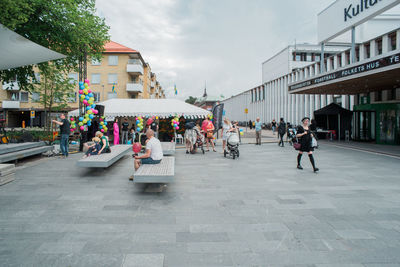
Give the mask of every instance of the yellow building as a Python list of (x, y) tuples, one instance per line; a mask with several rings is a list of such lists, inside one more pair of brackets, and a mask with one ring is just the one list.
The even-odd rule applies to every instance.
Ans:
[[(145, 62), (140, 53), (137, 51), (112, 41), (105, 44), (105, 50), (101, 62), (89, 59), (87, 65), (87, 77), (90, 81), (90, 87), (93, 92), (96, 103), (113, 98), (140, 98), (144, 99), (153, 98), (165, 98), (165, 95), (159, 83), (156, 79), (156, 75), (152, 72), (149, 64)], [(33, 121), (33, 126), (40, 126), (44, 125), (44, 112), (43, 108), (37, 101), (39, 96), (35, 93), (30, 95), (26, 92), (19, 90), (18, 84), (16, 81), (6, 84), (0, 84), (0, 98), (1, 102), (0, 111), (0, 118), (6, 118), (8, 127), (21, 127), (23, 120), (27, 126), (30, 125), (30, 111), (35, 111), (35, 118)], [(78, 84), (75, 89), (75, 97), (70, 100), (67, 111), (79, 108), (78, 95)], [(77, 81), (78, 79), (78, 73), (70, 73), (69, 77)], [(40, 77), (39, 73), (35, 73), (35, 77), (40, 81)]]

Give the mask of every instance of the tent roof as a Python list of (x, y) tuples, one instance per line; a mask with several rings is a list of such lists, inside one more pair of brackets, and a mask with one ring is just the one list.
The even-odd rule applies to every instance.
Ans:
[[(166, 118), (177, 115), (180, 116), (186, 116), (194, 118), (205, 118), (210, 112), (195, 106), (176, 99), (119, 99), (117, 98), (108, 100), (97, 104), (105, 106), (104, 116), (109, 119), (116, 117), (153, 116), (158, 116), (161, 118)], [(79, 116), (79, 110), (75, 110), (70, 112), (69, 111), (69, 116)]]
[(58, 59), (67, 57), (66, 56), (46, 48), (33, 42), (14, 32), (8, 29), (1, 24), (0, 25), (0, 66), (0, 70), (15, 68), (27, 65), (30, 65)]
[(317, 115), (335, 115), (339, 114), (344, 115), (352, 114), (352, 111), (342, 108), (341, 106), (335, 103), (332, 103), (328, 105), (321, 109), (314, 111), (314, 116)]

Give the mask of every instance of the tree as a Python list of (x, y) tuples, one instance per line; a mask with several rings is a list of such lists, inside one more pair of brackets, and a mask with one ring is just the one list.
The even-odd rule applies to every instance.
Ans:
[[(89, 58), (101, 59), (101, 54), (104, 49), (104, 43), (109, 40), (108, 27), (103, 19), (95, 15), (96, 11), (95, 4), (95, 0), (0, 0), (0, 6), (1, 14), (0, 19), (0, 23), (28, 39), (36, 43), (60, 53), (67, 55), (66, 59), (51, 62), (60, 71), (69, 71), (77, 70), (78, 64), (78, 59), (83, 55), (85, 50)], [(33, 66), (26, 66), (18, 68), (0, 71), (0, 80), (7, 82), (12, 81), (16, 76), (21, 89), (27, 91), (33, 91), (33, 85), (30, 81), (30, 77), (34, 77)], [(49, 62), (37, 64), (40, 72), (45, 72), (49, 65)]]
[(185, 100), (185, 102), (191, 104), (196, 104), (194, 103), (198, 100), (197, 99), (196, 97), (189, 96), (189, 98)]
[(75, 84), (71, 82), (72, 78), (68, 78), (66, 71), (61, 71), (54, 65), (49, 65), (45, 71), (41, 72), (41, 82), (33, 87), (33, 92), (39, 95), (38, 102), (43, 105), (45, 112), (45, 129), (48, 130), (49, 128), (50, 116), (51, 112), (56, 111), (60, 111), (64, 109), (68, 106), (68, 102), (71, 98), (75, 97), (74, 90)]

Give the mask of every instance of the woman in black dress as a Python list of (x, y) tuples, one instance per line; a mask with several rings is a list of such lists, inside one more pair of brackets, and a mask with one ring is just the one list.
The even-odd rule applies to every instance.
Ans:
[(315, 162), (313, 156), (313, 152), (314, 148), (312, 146), (312, 134), (309, 128), (309, 124), (310, 120), (308, 117), (306, 117), (302, 119), (302, 121), (303, 125), (298, 127), (296, 137), (299, 138), (299, 141), (301, 145), (297, 159), (297, 168), (302, 170), (301, 162), (302, 154), (305, 152), (307, 152), (311, 163), (315, 172), (319, 171), (319, 169), (315, 167)]

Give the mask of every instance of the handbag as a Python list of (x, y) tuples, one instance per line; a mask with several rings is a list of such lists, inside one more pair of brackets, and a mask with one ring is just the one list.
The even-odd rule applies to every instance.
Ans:
[(318, 147), (318, 143), (315, 137), (313, 135), (312, 139), (311, 146), (314, 148)]
[(212, 139), (213, 137), (213, 132), (212, 131), (208, 131), (207, 134), (207, 138)]
[(301, 148), (301, 144), (299, 143), (297, 137), (295, 142), (293, 142), (293, 146), (295, 150), (300, 150)]

